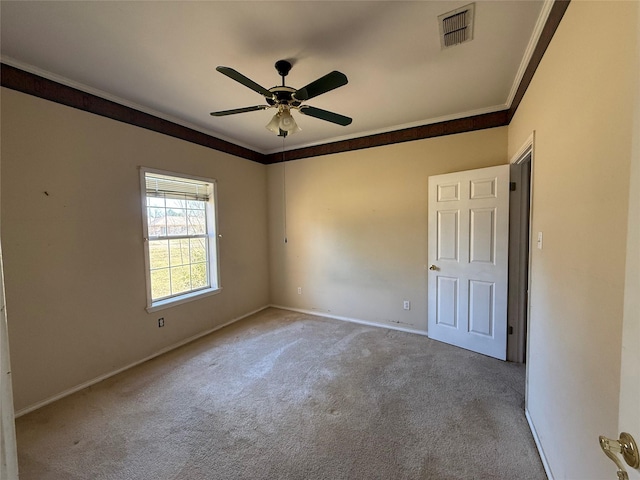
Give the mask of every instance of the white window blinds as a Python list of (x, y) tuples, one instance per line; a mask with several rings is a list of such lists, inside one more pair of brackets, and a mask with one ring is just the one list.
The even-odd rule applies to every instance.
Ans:
[(211, 194), (211, 184), (206, 182), (191, 179), (169, 176), (145, 172), (146, 194), (148, 196), (191, 200), (208, 201)]

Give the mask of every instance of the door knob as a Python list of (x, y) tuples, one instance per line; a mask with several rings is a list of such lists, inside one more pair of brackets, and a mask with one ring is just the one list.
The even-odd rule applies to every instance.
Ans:
[(438, 267), (437, 266), (432, 264), (431, 266), (430, 264), (429, 270), (436, 271), (438, 270)]
[(632, 436), (626, 432), (622, 432), (618, 440), (610, 439), (600, 435), (599, 439), (600, 445), (604, 453), (615, 463), (618, 470), (616, 473), (619, 480), (628, 480), (629, 478), (625, 469), (617, 454), (621, 454), (627, 464), (633, 468), (638, 468), (640, 465), (640, 457), (638, 452), (638, 448)]

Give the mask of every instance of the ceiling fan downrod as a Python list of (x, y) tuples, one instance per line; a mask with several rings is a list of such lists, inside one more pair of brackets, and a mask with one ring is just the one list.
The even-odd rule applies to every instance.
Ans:
[(275, 63), (275, 67), (278, 73), (282, 78), (282, 85), (284, 88), (285, 84), (285, 78), (288, 74), (290, 71), (292, 67), (292, 65), (289, 61), (285, 60), (280, 60)]

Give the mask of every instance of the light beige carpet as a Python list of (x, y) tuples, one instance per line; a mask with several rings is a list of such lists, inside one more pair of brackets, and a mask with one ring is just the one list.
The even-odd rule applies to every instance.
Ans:
[(467, 479), (542, 479), (546, 478), (523, 413), (524, 366), (499, 361), (410, 334), (273, 309), (268, 309), (211, 335), (27, 415), (17, 420), (17, 429), (21, 480), (248, 479)]

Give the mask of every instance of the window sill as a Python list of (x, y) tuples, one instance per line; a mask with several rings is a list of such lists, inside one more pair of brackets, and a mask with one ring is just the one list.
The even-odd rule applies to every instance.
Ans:
[(150, 306), (146, 307), (146, 311), (150, 313), (169, 308), (205, 297), (217, 294), (221, 292), (223, 288), (219, 287), (217, 288), (211, 288), (190, 293), (155, 302)]

